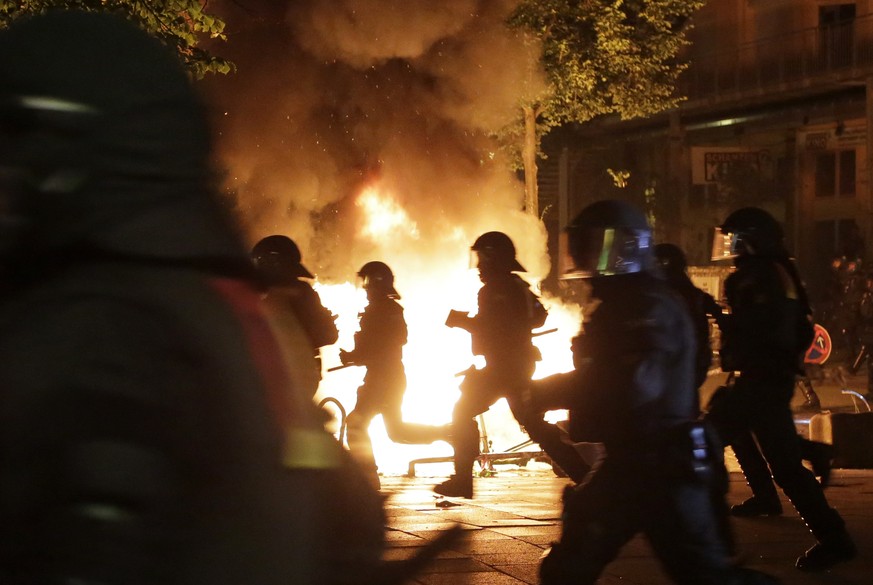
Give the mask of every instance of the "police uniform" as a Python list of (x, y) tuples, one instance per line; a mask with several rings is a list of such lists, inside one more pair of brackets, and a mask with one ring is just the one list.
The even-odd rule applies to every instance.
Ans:
[[(854, 547), (838, 512), (830, 507), (814, 474), (803, 465), (801, 449), (790, 405), (793, 394), (798, 365), (805, 347), (798, 339), (807, 337), (798, 331), (806, 317), (801, 294), (802, 285), (785, 259), (749, 254), (735, 259), (737, 270), (726, 280), (725, 289), (731, 313), (723, 317), (721, 360), (724, 370), (738, 372), (733, 386), (712, 402), (709, 416), (724, 439), (732, 448), (755, 496), (732, 509), (735, 515), (781, 514), (781, 504), (773, 482), (780, 486), (818, 541), (845, 551), (845, 557), (854, 556)], [(798, 559), (798, 567), (817, 571), (817, 562), (811, 569), (805, 555)]]
[(696, 344), (690, 318), (681, 298), (652, 273), (651, 232), (643, 214), (623, 202), (608, 200), (588, 205), (568, 228), (569, 250), (576, 268), (572, 276), (589, 279), (593, 296), (600, 300), (573, 346), (575, 370), (532, 383), (532, 400), (569, 408), (569, 430), (572, 440), (603, 443), (606, 455), (582, 484), (565, 490), (561, 537), (544, 558), (540, 572), (542, 585), (593, 585), (604, 569), (637, 533), (645, 534), (668, 575), (676, 582), (687, 585), (772, 582), (767, 576), (732, 566), (716, 517), (713, 502), (713, 469), (721, 463), (718, 444), (706, 424), (698, 421), (698, 400), (694, 377)]
[[(382, 414), (387, 434), (392, 441), (405, 444), (426, 444), (445, 438), (445, 427), (407, 423), (402, 420), (402, 403), (407, 384), (407, 380), (402, 359), (403, 346), (407, 343), (408, 331), (403, 308), (395, 299), (399, 296), (393, 286), (393, 274), (390, 283), (383, 286), (376, 285), (367, 291), (369, 302), (360, 316), (359, 330), (355, 335), (355, 346), (353, 350), (342, 354), (344, 362), (367, 367), (363, 383), (358, 389), (355, 407), (348, 417), (348, 440), (350, 449), (363, 467), (371, 473), (374, 483), (378, 483), (377, 469), (368, 432), (368, 428), (375, 415)], [(391, 271), (384, 264), (378, 263), (383, 270)]]
[[(539, 352), (532, 342), (531, 330), (544, 324), (547, 312), (524, 280), (509, 271), (488, 276), (478, 292), (478, 314), (474, 317), (460, 318), (458, 325), (469, 330), (472, 335), (472, 353), (485, 357), (486, 366), (480, 370), (470, 370), (460, 387), (461, 395), (454, 408), (452, 420), (455, 474), (449, 481), (462, 483), (467, 487), (467, 478), (471, 477), (474, 462), (480, 451), (478, 426), (475, 417), (486, 411), (501, 397), (505, 397), (514, 416), (534, 442), (538, 443), (556, 465), (576, 481), (581, 481), (590, 468), (571, 444), (564, 441), (563, 433), (555, 426), (543, 420), (542, 412), (530, 409), (522, 400), (522, 392), (526, 390), (539, 358)], [(444, 488), (438, 485), (437, 493)]]

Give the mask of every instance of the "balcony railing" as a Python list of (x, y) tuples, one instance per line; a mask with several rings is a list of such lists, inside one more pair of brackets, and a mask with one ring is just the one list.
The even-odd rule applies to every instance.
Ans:
[(810, 28), (742, 45), (733, 50), (694, 55), (693, 46), (690, 53), (690, 66), (680, 81), (680, 90), (690, 101), (736, 97), (751, 93), (758, 94), (793, 88), (811, 87), (865, 77), (873, 72), (873, 17), (863, 17), (844, 24)]

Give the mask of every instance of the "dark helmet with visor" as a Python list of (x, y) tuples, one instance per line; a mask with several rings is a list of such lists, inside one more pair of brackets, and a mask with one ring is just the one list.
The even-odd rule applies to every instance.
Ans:
[(497, 231), (491, 231), (478, 236), (471, 248), (472, 257), (471, 261), (472, 265), (488, 271), (501, 272), (526, 272), (526, 269), (516, 260), (516, 249), (511, 239), (505, 233)]
[(643, 213), (628, 203), (618, 200), (602, 200), (591, 204), (582, 210), (565, 230), (563, 250), (567, 253), (562, 263), (562, 278), (566, 279), (624, 275), (649, 270), (653, 266), (652, 231)]
[(277, 234), (265, 237), (253, 247), (251, 255), (257, 269), (270, 283), (299, 278), (314, 278), (313, 274), (301, 264), (301, 253), (296, 243), (287, 236)]
[(382, 294), (390, 298), (397, 299), (401, 298), (394, 286), (394, 277), (393, 273), (387, 264), (379, 261), (370, 261), (361, 267), (357, 274), (361, 282), (361, 286), (367, 291), (371, 291), (377, 294)]
[(777, 255), (784, 251), (783, 240), (784, 236), (782, 228), (778, 221), (765, 210), (755, 207), (746, 207), (735, 211), (729, 215), (722, 225), (715, 229), (711, 257), (713, 261), (731, 259), (744, 255)]
[(667, 276), (677, 276), (686, 272), (687, 268), (687, 259), (684, 252), (677, 245), (670, 243), (661, 243), (654, 246), (654, 255), (658, 264)]

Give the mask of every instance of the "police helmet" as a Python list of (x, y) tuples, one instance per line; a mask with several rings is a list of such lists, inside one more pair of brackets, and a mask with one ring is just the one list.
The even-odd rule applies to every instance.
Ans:
[(475, 265), (481, 269), (488, 271), (503, 272), (509, 273), (514, 272), (526, 272), (525, 268), (517, 261), (515, 247), (512, 241), (505, 233), (497, 231), (490, 231), (479, 236), (472, 245), (471, 250), (475, 257)]
[(783, 231), (781, 226), (775, 218), (765, 210), (755, 207), (745, 207), (735, 211), (728, 216), (722, 225), (716, 228), (713, 241), (712, 254), (712, 260), (719, 260), (732, 259), (742, 255), (768, 255), (777, 254), (783, 251)]
[(357, 274), (362, 284), (362, 288), (368, 291), (372, 291), (378, 294), (382, 294), (390, 298), (397, 299), (401, 298), (394, 286), (394, 277), (393, 273), (387, 264), (379, 261), (370, 261), (363, 265)]
[(618, 200), (601, 200), (589, 205), (581, 211), (566, 229), (564, 248), (569, 257), (565, 259), (561, 277), (567, 279), (629, 274), (651, 269), (653, 265), (652, 232), (643, 213), (628, 203)]
[(654, 255), (657, 262), (668, 277), (681, 275), (685, 273), (687, 269), (687, 260), (685, 255), (681, 248), (674, 244), (670, 243), (661, 243), (653, 247)]
[(269, 283), (276, 283), (298, 278), (314, 278), (313, 274), (302, 265), (300, 251), (296, 243), (287, 236), (277, 234), (265, 237), (255, 244), (251, 254), (256, 267)]

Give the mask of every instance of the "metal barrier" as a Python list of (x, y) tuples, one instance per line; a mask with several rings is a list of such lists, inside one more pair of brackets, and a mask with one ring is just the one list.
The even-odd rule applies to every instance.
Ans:
[(347, 423), (347, 414), (343, 406), (339, 400), (333, 397), (327, 396), (318, 403), (318, 407), (321, 408), (325, 407), (328, 403), (332, 403), (336, 406), (340, 413), (338, 434), (337, 439), (341, 446), (344, 442)]
[(840, 390), (842, 394), (850, 396), (852, 400), (854, 408), (856, 413), (862, 412), (859, 406), (862, 403), (865, 408), (865, 412), (871, 412), (871, 407), (868, 401), (865, 396), (854, 390), (846, 388)]
[[(479, 415), (480, 440), (481, 444), (481, 453), (475, 460), (481, 468), (480, 477), (494, 473), (493, 467), (495, 463), (514, 463), (526, 466), (531, 460), (538, 460), (545, 461), (551, 464), (551, 460), (543, 450), (531, 451), (523, 451), (521, 450), (534, 444), (530, 439), (511, 447), (504, 451), (496, 452), (491, 452), (491, 442), (487, 436), (487, 432), (483, 415)], [(415, 459), (409, 462), (407, 474), (408, 477), (415, 477), (415, 469), (417, 465), (453, 462), (454, 458), (450, 456), (432, 457)], [(557, 474), (558, 468), (554, 467)]]

